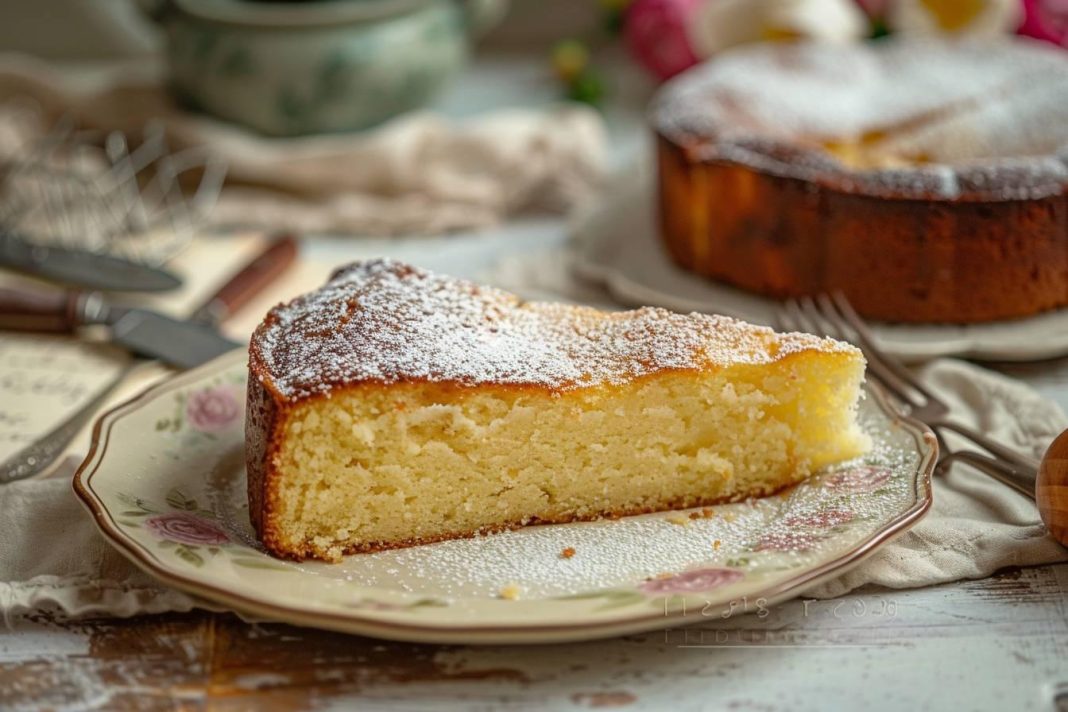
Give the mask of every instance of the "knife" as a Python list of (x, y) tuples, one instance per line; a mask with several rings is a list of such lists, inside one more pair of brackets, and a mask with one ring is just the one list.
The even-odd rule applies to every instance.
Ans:
[(182, 369), (191, 368), (242, 345), (219, 334), (215, 326), (219, 319), (226, 317), (284, 270), (296, 257), (296, 241), (291, 235), (275, 241), (231, 278), (194, 313), (196, 319), (182, 321), (145, 309), (109, 305), (100, 292), (54, 292), (0, 289), (0, 329), (57, 333), (74, 333), (84, 327), (102, 325), (109, 329), (110, 341), (138, 355), (159, 360)]
[(181, 321), (146, 309), (110, 306), (99, 292), (58, 292), (0, 289), (0, 329), (58, 333), (75, 333), (85, 326), (103, 325), (109, 328), (110, 341), (137, 355), (159, 360), (182, 369), (190, 368), (240, 346), (220, 335), (211, 325)]
[(181, 285), (181, 279), (169, 271), (133, 262), (119, 257), (72, 248), (32, 244), (9, 232), (0, 232), (0, 267), (5, 267), (51, 281), (92, 290), (153, 292), (168, 291)]
[[(219, 319), (225, 318), (263, 289), (292, 264), (297, 254), (297, 244), (294, 236), (285, 236), (276, 240), (249, 263), (235, 274), (193, 313), (213, 327)], [(51, 431), (4, 462), (0, 463), (0, 484), (34, 476), (47, 468), (55, 461), (93, 413), (99, 409), (114, 388), (128, 373), (129, 365), (99, 394)], [(17, 317), (43, 326), (38, 331), (66, 331), (70, 320), (65, 311), (61, 314), (52, 313), (51, 318), (39, 312), (28, 318), (25, 312), (7, 312), (0, 301), (0, 323)], [(67, 310), (71, 301), (69, 296), (63, 300), (63, 309)], [(53, 299), (52, 306), (56, 306), (58, 300)]]
[(298, 248), (296, 236), (286, 234), (278, 237), (225, 283), (197, 309), (190, 315), (189, 320), (195, 322), (217, 324), (225, 320), (291, 266), (297, 256)]

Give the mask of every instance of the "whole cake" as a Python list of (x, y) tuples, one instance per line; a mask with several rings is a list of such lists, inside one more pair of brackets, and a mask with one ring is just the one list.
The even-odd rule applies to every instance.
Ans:
[(371, 261), (343, 267), (319, 290), (273, 309), (255, 332), (250, 349), (247, 431), (248, 491), (252, 523), (266, 548), (279, 557), (337, 559), (343, 554), (460, 537), (537, 522), (564, 522), (710, 504), (776, 492), (828, 463), (861, 454), (868, 441), (854, 421), (865, 363), (853, 346), (807, 335), (781, 334), (723, 317), (675, 314), (654, 308), (611, 314), (584, 307), (523, 302), (509, 293), (387, 261)]
[(674, 261), (686, 269), (755, 292), (783, 299), (840, 289), (864, 316), (898, 322), (974, 322), (1021, 317), (1068, 304), (1068, 53), (1023, 39), (988, 43), (927, 40), (884, 40), (853, 46), (807, 44), (767, 45), (732, 51), (666, 84), (654, 105), (653, 118), (658, 136), (660, 233)]

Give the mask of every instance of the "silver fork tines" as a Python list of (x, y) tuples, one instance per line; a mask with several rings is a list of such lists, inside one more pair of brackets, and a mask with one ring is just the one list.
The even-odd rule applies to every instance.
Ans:
[[(937, 432), (944, 430), (952, 431), (964, 437), (993, 455), (1016, 482), (1009, 484), (1033, 496), (1033, 488), (1039, 462), (1035, 459), (1019, 453), (995, 441), (974, 429), (948, 419), (950, 412), (948, 405), (927, 388), (901, 363), (878, 348), (870, 329), (841, 293), (833, 293), (787, 301), (779, 311), (779, 325), (786, 330), (804, 331), (832, 337), (853, 343), (861, 349), (868, 363), (868, 374), (881, 386), (905, 406), (909, 415), (925, 423)], [(953, 459), (969, 461), (972, 465), (971, 459), (958, 456)], [(948, 450), (943, 446), (943, 458), (949, 457)]]

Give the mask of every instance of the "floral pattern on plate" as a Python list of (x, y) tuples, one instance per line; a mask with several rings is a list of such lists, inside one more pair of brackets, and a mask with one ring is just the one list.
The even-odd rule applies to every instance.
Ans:
[(583, 639), (678, 625), (691, 619), (694, 609), (732, 612), (740, 600), (782, 600), (840, 572), (924, 514), (930, 502), (930, 473), (936, 455), (932, 437), (918, 426), (894, 417), (879, 396), (864, 400), (860, 420), (876, 445), (866, 457), (822, 472), (778, 495), (735, 504), (603, 521), (540, 526), (469, 539), (348, 557), (340, 564), (283, 561), (268, 556), (258, 544), (249, 523), (243, 462), (243, 393), (246, 375), (244, 355), (233, 354), (169, 381), (104, 415), (98, 424), (93, 451), (76, 476), (76, 489), (107, 538), (134, 562), (173, 585), (245, 613), (345, 631), (427, 642), (521, 642)]

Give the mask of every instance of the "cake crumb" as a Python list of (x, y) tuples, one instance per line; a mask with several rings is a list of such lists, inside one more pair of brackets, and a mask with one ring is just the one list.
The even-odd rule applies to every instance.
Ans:
[(688, 526), (689, 522), (689, 518), (681, 514), (673, 514), (665, 518), (669, 523), (680, 526)]
[(519, 599), (521, 591), (520, 587), (513, 582), (502, 587), (497, 596), (502, 599), (514, 601)]
[(571, 547), (565, 547), (560, 553), (560, 557), (564, 559), (569, 559), (573, 557), (576, 552), (575, 548)]
[(715, 510), (709, 507), (704, 507), (699, 511), (691, 512), (689, 516), (691, 520), (702, 519), (709, 519), (716, 516)]
[(723, 515), (723, 517), (727, 522), (733, 522), (735, 521), (737, 517), (734, 513), (730, 512), (727, 513)]
[(713, 549), (718, 551), (721, 547), (721, 541), (717, 539), (713, 541)]

